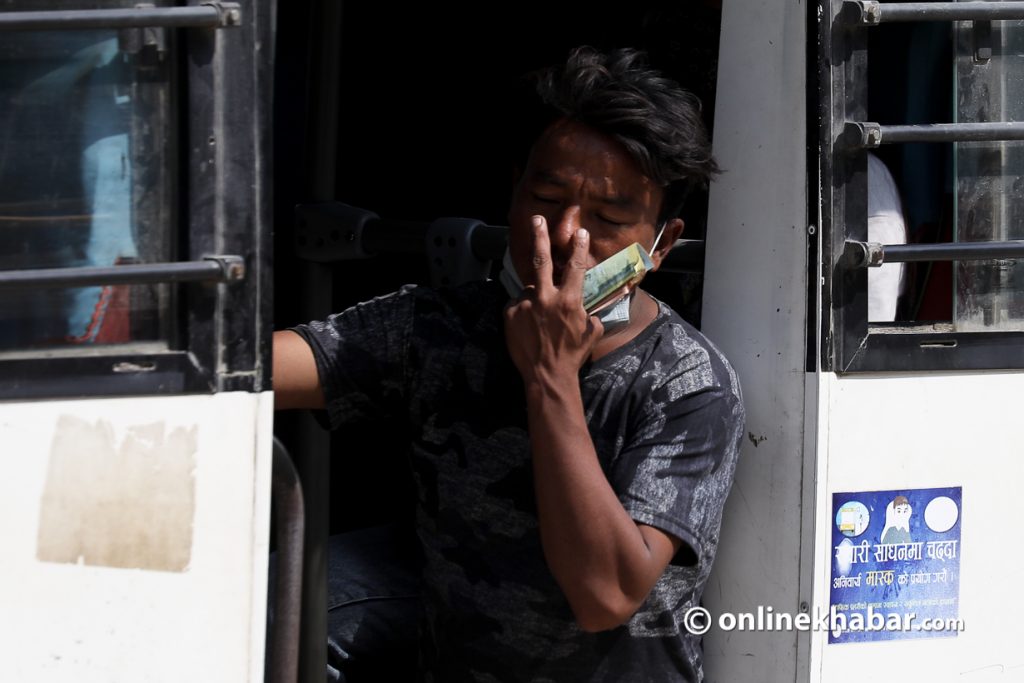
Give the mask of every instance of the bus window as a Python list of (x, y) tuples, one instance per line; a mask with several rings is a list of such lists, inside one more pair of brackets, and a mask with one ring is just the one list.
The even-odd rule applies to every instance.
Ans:
[[(260, 233), (270, 200), (256, 178), (269, 135), (259, 118), (269, 105), (271, 83), (257, 79), (252, 35), (238, 30), (246, 15), (238, 5), (205, 4), (185, 7), (166, 0), (146, 7), (124, 0), (97, 9), (69, 0), (58, 3), (9, 2), (0, 18), (0, 280), (0, 397), (7, 398), (258, 390), (265, 387), (262, 368), (269, 366), (263, 326), (269, 326), (270, 297), (257, 297), (263, 272), (269, 272), (269, 231)], [(270, 31), (271, 3), (258, 3), (249, 14), (256, 31)]]
[[(1021, 98), (1024, 81), (1022, 18), (998, 3), (966, 4), (955, 9), (944, 3), (922, 3), (918, 11), (900, 2), (834, 2), (821, 25), (823, 71), (819, 89), (821, 118), (821, 199), (825, 257), (823, 271), (822, 367), (840, 372), (1021, 367), (1021, 357), (1013, 350), (1024, 335), (1024, 278), (1017, 263), (1024, 255), (1021, 227), (1024, 156)], [(891, 171), (889, 214), (903, 229), (871, 234), (879, 193), (879, 168)], [(884, 295), (900, 302), (880, 317), (874, 304)], [(903, 271), (902, 277), (880, 277), (896, 268)]]
[[(170, 61), (167, 49), (138, 45), (113, 29), (74, 32), (58, 31), (11, 33), (0, 45), (0, 270), (73, 267), (166, 262), (173, 260), (172, 180), (175, 175)], [(125, 285), (0, 291), (0, 351), (125, 342), (156, 342), (165, 349), (172, 329), (167, 286)]]

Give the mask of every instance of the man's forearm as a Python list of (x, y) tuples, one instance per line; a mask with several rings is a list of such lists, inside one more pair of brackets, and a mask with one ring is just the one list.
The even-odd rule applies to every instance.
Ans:
[(664, 548), (667, 537), (659, 531), (661, 547), (650, 547), (645, 529), (637, 525), (626, 512), (601, 469), (586, 423), (577, 377), (570, 377), (533, 382), (527, 388), (528, 417), (541, 539), (547, 563), (566, 596), (581, 627), (591, 631), (605, 630), (627, 621), (643, 601), (664, 569), (675, 548)]

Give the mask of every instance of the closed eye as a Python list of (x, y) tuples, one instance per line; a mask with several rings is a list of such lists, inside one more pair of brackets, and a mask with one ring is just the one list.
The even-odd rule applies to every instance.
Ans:
[(556, 198), (550, 197), (545, 197), (537, 194), (533, 194), (533, 199), (538, 202), (548, 204), (557, 204), (560, 200)]

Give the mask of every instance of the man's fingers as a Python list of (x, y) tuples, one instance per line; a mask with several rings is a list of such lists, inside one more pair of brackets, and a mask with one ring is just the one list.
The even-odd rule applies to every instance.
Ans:
[(582, 290), (584, 277), (587, 267), (589, 248), (589, 234), (586, 229), (580, 228), (574, 233), (572, 253), (563, 274), (562, 288), (582, 298)]
[(532, 264), (536, 272), (535, 281), (538, 287), (550, 287), (552, 283), (552, 266), (550, 240), (545, 219), (540, 216), (532, 216), (532, 223), (534, 243)]
[(588, 333), (598, 339), (602, 337), (604, 333), (604, 328), (603, 324), (597, 316), (591, 315), (588, 318)]

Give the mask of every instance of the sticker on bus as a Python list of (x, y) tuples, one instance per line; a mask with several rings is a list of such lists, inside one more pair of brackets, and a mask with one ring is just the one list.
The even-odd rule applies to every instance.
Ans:
[(829, 643), (861, 642), (931, 637), (955, 637), (964, 626), (959, 614), (961, 487), (833, 493), (832, 557)]

